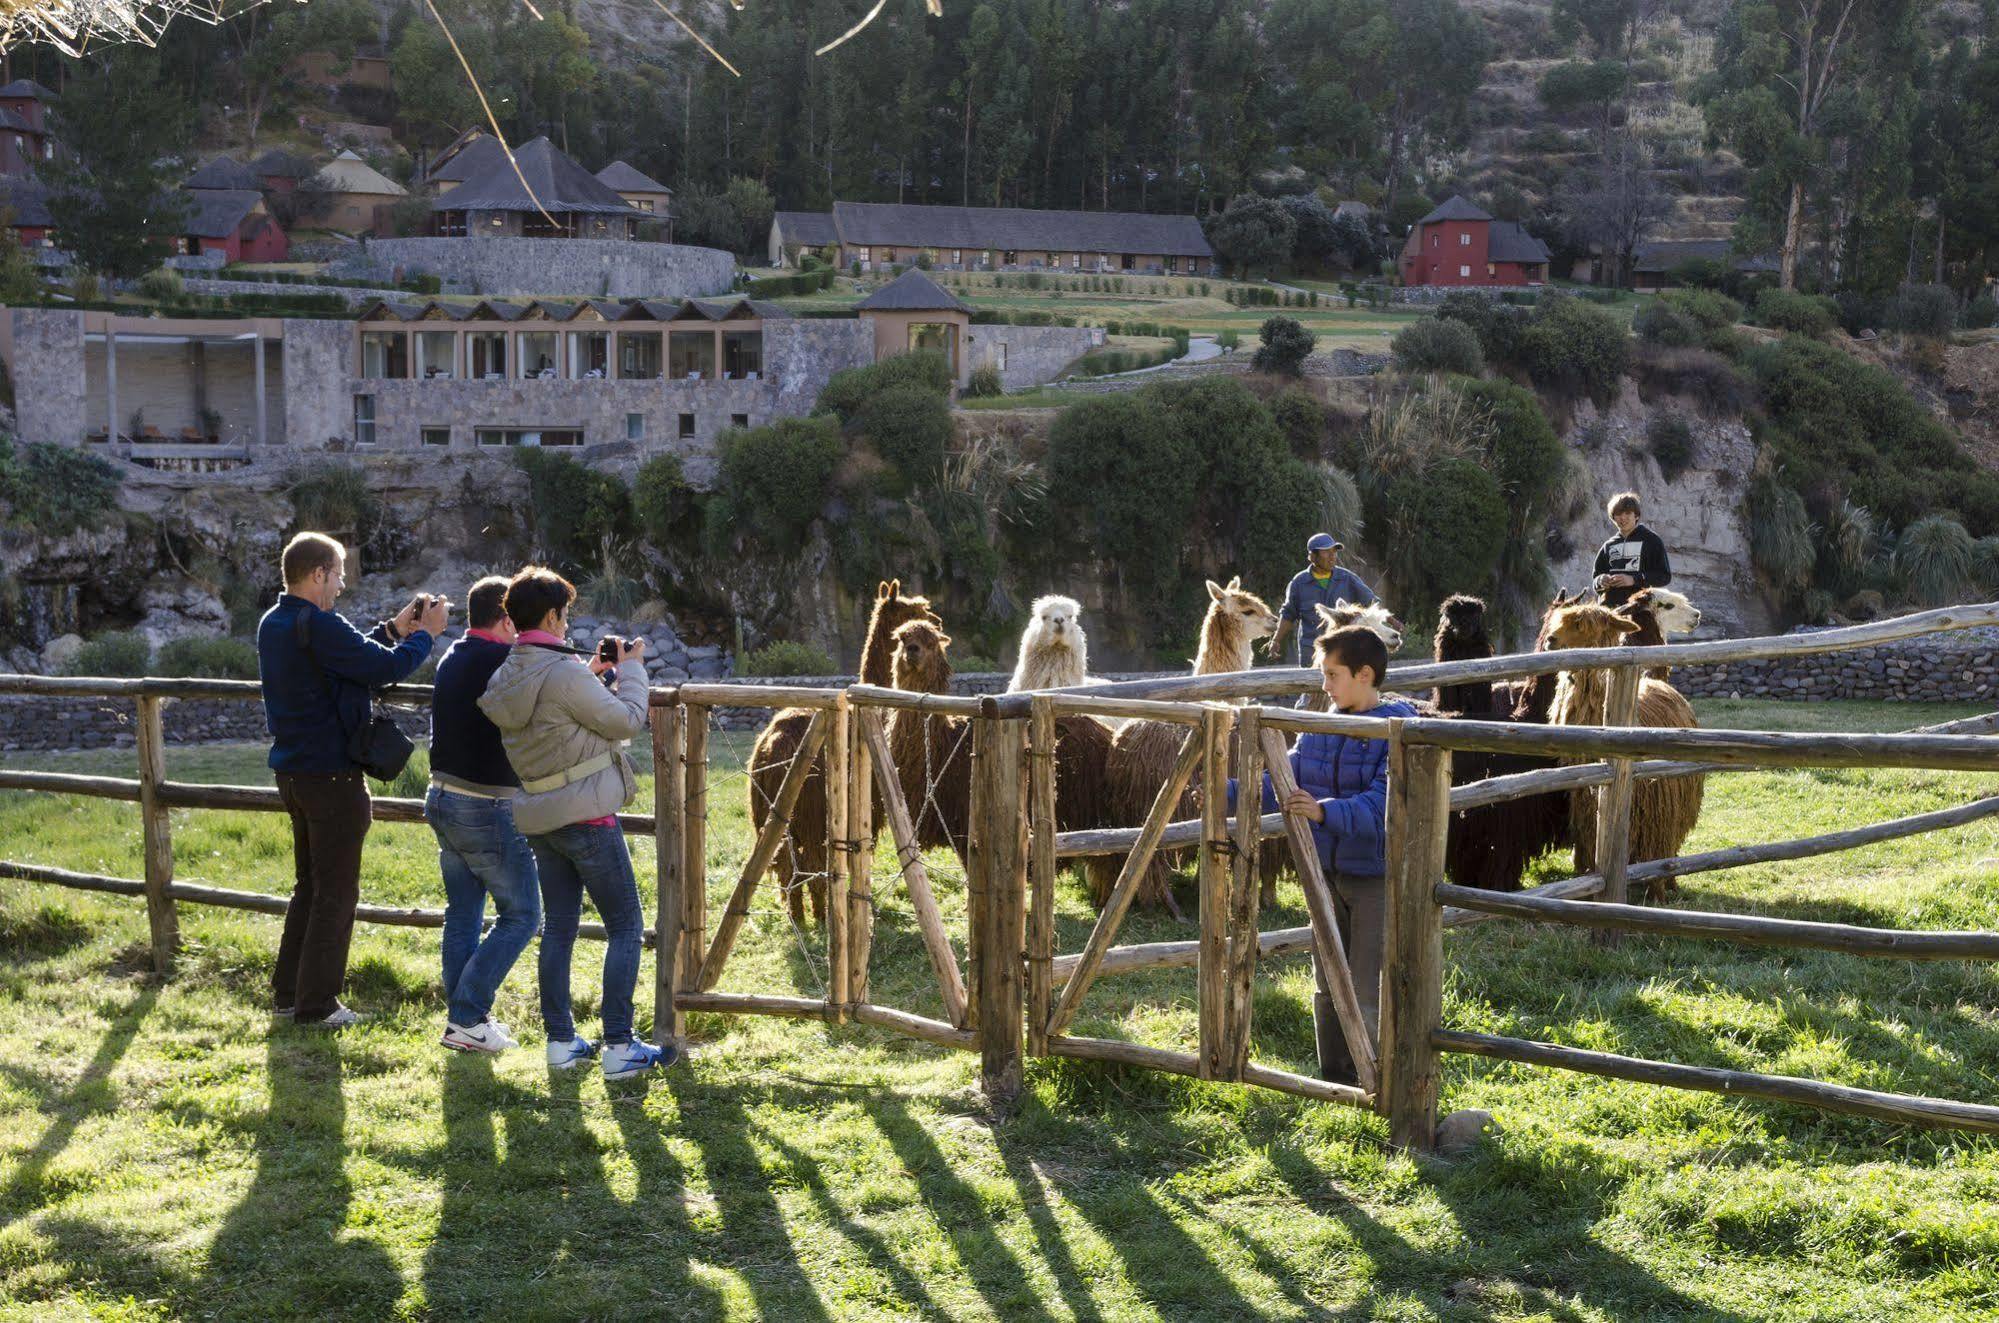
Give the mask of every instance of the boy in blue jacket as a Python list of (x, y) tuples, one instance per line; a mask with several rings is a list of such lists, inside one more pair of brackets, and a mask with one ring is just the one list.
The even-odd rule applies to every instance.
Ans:
[[(1385, 810), (1387, 795), (1387, 741), (1379, 739), (1306, 732), (1289, 754), (1297, 788), (1280, 809), (1308, 822), (1333, 894), (1335, 907), (1361, 1010), (1371, 1032), (1377, 1031), (1385, 913)], [(1386, 646), (1375, 633), (1352, 625), (1320, 634), (1314, 653), (1332, 709), (1343, 714), (1382, 717), (1416, 716), (1410, 702), (1380, 696), (1388, 665)], [(1322, 1079), (1356, 1083), (1354, 1065), (1322, 971), (1315, 960), (1314, 1026)], [(1279, 810), (1271, 783), (1266, 775), (1262, 793), (1264, 813)]]

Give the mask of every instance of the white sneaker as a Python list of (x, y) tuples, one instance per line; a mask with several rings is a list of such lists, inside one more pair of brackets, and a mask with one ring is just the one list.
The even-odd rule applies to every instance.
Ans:
[(458, 1051), (495, 1054), (520, 1045), (499, 1022), (489, 1020), (470, 1028), (449, 1022), (441, 1040), (443, 1046)]
[(663, 1050), (636, 1038), (626, 1043), (610, 1045), (604, 1049), (602, 1069), (605, 1080), (620, 1080), (657, 1068), (669, 1067), (678, 1057), (678, 1049), (670, 1044)]
[(344, 1029), (362, 1023), (365, 1017), (344, 1005), (338, 1005), (334, 1011), (321, 1019), (296, 1022), (334, 1030)]
[(576, 1035), (566, 1042), (551, 1041), (547, 1044), (546, 1057), (549, 1068), (556, 1070), (567, 1070), (598, 1056), (598, 1045)]

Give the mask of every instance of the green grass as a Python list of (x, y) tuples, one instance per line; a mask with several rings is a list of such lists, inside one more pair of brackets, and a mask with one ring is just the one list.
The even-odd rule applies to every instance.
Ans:
[[(1501, 1133), (1453, 1164), (1394, 1155), (1376, 1117), (1272, 1094), (1090, 1065), (1030, 1060), (1024, 1110), (994, 1125), (975, 1091), (976, 1059), (863, 1028), (695, 1015), (698, 1053), (647, 1091), (548, 1076), (540, 1063), (532, 960), (515, 970), (497, 1008), (530, 1048), (495, 1062), (442, 1054), (434, 933), (362, 927), (355, 940), (349, 998), (376, 1018), (338, 1039), (269, 1024), (263, 1013), (276, 921), (189, 906), (180, 975), (165, 984), (144, 975), (145, 919), (137, 901), (0, 882), (0, 1318), (831, 1318), (1990, 1319), (1999, 1308), (1999, 1145), (1984, 1139), (1465, 1058), (1445, 1059), (1443, 1106), (1490, 1108)], [(1606, 951), (1579, 931), (1494, 923), (1447, 935), (1446, 1023), (1696, 1064), (1725, 1065), (1988, 1102), (1999, 1093), (1999, 982), (1992, 970), (1642, 938)], [(1999, 929), (1999, 827), (1991, 823), (1834, 856), (1687, 879), (1684, 906), (1916, 928)], [(1797, 772), (1716, 776), (1691, 849), (1806, 834), (1991, 794), (1990, 778), (1913, 772)], [(140, 844), (132, 805), (0, 793), (0, 856), (136, 877)], [(282, 892), (292, 863), (281, 817), (173, 811), (182, 877)], [(1185, 970), (1104, 979), (1090, 992), (1076, 1030), (1186, 1047), (1194, 1040), (1193, 975)], [(820, 932), (799, 933), (762, 897), (721, 985), (734, 990), (817, 990)], [(1890, 730), (1970, 713), (1967, 707), (1702, 703), (1704, 724)], [(1309, 972), (1290, 957), (1258, 971), (1255, 1057), (1272, 1065), (1310, 1069)], [(881, 884), (874, 966), (876, 999), (932, 1015), (939, 1005), (900, 889)], [(434, 848), (421, 826), (377, 825), (368, 846), (364, 893), (374, 901), (438, 905)], [(712, 915), (744, 850), (740, 737), (719, 738), (709, 869)], [(263, 781), (260, 749), (172, 750), (176, 779)], [(11, 757), (7, 765), (129, 773), (130, 754)], [(1080, 947), (1092, 916), (1072, 878), (1058, 898), (1061, 949)], [(946, 922), (963, 933), (963, 888), (954, 863), (934, 857)], [(599, 946), (579, 944), (578, 1016), (592, 1028)], [(1134, 914), (1123, 941), (1191, 936), (1167, 918)], [(1305, 922), (1290, 883), (1266, 927)], [(633, 841), (643, 889), (650, 893), (651, 843)]]

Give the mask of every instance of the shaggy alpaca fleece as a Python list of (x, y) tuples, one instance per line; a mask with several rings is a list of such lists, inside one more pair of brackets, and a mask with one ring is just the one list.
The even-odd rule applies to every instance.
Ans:
[[(1688, 634), (1700, 624), (1701, 612), (1682, 594), (1664, 588), (1647, 588), (1641, 590), (1615, 611), (1639, 627), (1624, 640), (1631, 646), (1664, 646), (1671, 636)], [(1648, 677), (1663, 681), (1670, 679), (1670, 667), (1654, 667), (1645, 671)]]
[(1392, 622), (1392, 613), (1380, 601), (1363, 607), (1340, 598), (1333, 607), (1317, 606), (1315, 610), (1324, 628), (1322, 632), (1349, 626), (1359, 626), (1377, 634), (1392, 655), (1403, 645), (1403, 634)]
[[(1634, 792), (1629, 843), (1629, 863), (1675, 857), (1698, 820), (1704, 796), (1704, 776), (1640, 780)], [(1631, 620), (1600, 606), (1570, 606), (1556, 612), (1549, 626), (1550, 649), (1609, 647), (1622, 643), (1638, 628)], [(1557, 687), (1552, 719), (1558, 725), (1601, 725), (1605, 716), (1610, 678), (1607, 669), (1564, 671)], [(1636, 726), (1694, 729), (1699, 725), (1687, 700), (1669, 685), (1648, 677), (1640, 681)], [(1578, 874), (1596, 871), (1597, 796), (1592, 789), (1571, 793), (1570, 820), (1574, 838), (1575, 866)], [(1656, 879), (1649, 888), (1650, 899), (1662, 901), (1674, 887), (1671, 879)]]
[[(784, 840), (771, 864), (794, 920), (802, 922), (804, 897), (797, 882), (801, 878), (810, 895), (815, 919), (823, 922), (827, 879), (827, 820), (823, 753), (801, 788)], [(747, 789), (752, 827), (760, 833), (814, 715), (811, 710), (791, 708), (778, 710), (756, 740), (747, 765)], [(891, 636), (897, 628), (916, 620), (942, 625), (925, 597), (902, 595), (900, 579), (879, 583), (861, 655), (861, 681), (886, 687), (892, 683)], [(873, 826), (878, 836), (884, 822), (879, 789), (871, 785)]]
[(1017, 665), (1008, 686), (1008, 692), (1082, 686), (1087, 680), (1087, 639), (1080, 620), (1081, 606), (1070, 597), (1051, 595), (1036, 599), (1031, 606), (1031, 618), (1021, 638)]
[[(1433, 639), (1433, 660), (1440, 662), (1489, 658), (1495, 654), (1485, 626), (1486, 605), (1482, 599), (1466, 595), (1453, 595), (1440, 605), (1438, 627)], [(1438, 686), (1432, 697), (1439, 710), (1473, 716), (1489, 714), (1493, 709), (1493, 686), (1489, 680)]]
[[(972, 732), (965, 718), (898, 709), (890, 715), (887, 734), (898, 785), (915, 824), (919, 845), (924, 850), (950, 848), (965, 867), (970, 821)], [(1056, 830), (1069, 831), (1108, 825), (1102, 803), (1104, 764), (1110, 745), (1109, 731), (1088, 717), (1059, 717), (1056, 726)], [(891, 645), (893, 686), (914, 692), (946, 694), (954, 671), (947, 656), (951, 639), (926, 620), (907, 623), (895, 632)]]
[[(1107, 805), (1114, 825), (1133, 828), (1142, 825), (1175, 763), (1188, 728), (1169, 723), (1139, 721), (1128, 724), (1113, 737), (1107, 768)], [(1253, 668), (1253, 643), (1276, 632), (1277, 617), (1263, 600), (1241, 588), (1239, 576), (1225, 586), (1209, 581), (1206, 586), (1212, 602), (1205, 616), (1193, 675), (1218, 674)], [(1135, 903), (1166, 907), (1177, 916), (1180, 912), (1172, 894), (1167, 851), (1156, 852), (1139, 886)], [(1198, 814), (1198, 797), (1192, 786), (1174, 813), (1176, 821)], [(1107, 863), (1121, 866), (1122, 860), (1107, 856)], [(1185, 851), (1173, 852), (1176, 862)], [(1097, 891), (1094, 871), (1091, 890)], [(1274, 877), (1265, 869), (1266, 881)]]
[[(1550, 850), (1571, 845), (1568, 794), (1548, 793), (1453, 813), (1447, 842), (1446, 871), (1456, 884), (1496, 891), (1519, 890), (1527, 866)], [(1538, 675), (1523, 681), (1495, 685), (1492, 706), (1483, 719), (1547, 725), (1557, 688), (1554, 675)], [(1484, 779), (1557, 766), (1557, 759), (1528, 755), (1456, 751), (1452, 759), (1452, 785), (1468, 785)], [(1535, 650), (1545, 652), (1547, 620), (1571, 599), (1560, 594), (1545, 613)]]

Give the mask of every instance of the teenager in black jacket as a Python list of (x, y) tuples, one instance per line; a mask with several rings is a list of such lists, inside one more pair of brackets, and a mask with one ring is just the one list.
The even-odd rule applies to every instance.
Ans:
[(1666, 586), (1671, 580), (1670, 563), (1664, 541), (1640, 521), (1641, 509), (1638, 494), (1624, 491), (1611, 499), (1607, 511), (1618, 532), (1604, 543), (1595, 558), (1593, 585), (1606, 606), (1614, 608), (1622, 605), (1641, 588)]

